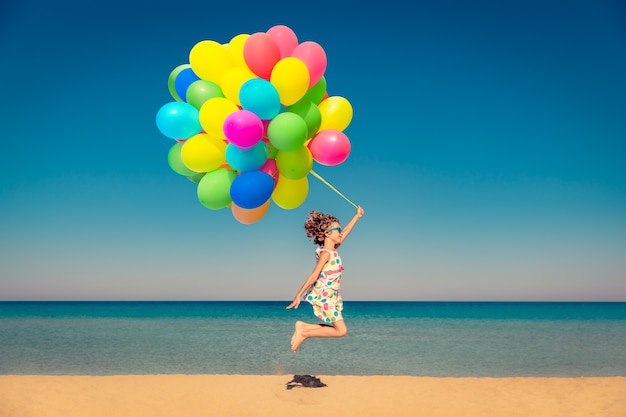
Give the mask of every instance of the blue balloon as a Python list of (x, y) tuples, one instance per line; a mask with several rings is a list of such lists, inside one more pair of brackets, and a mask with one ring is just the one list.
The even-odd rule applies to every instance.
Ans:
[(158, 129), (166, 136), (173, 139), (185, 139), (195, 135), (202, 131), (199, 119), (199, 110), (187, 103), (181, 102), (171, 102), (162, 106), (157, 113), (156, 122)]
[(264, 172), (257, 170), (242, 172), (233, 181), (230, 188), (230, 193), (232, 201), (238, 206), (245, 209), (251, 209), (259, 207), (265, 203), (271, 197), (274, 187), (274, 179), (269, 175)]
[(280, 98), (278, 92), (274, 86), (267, 80), (259, 78), (254, 78), (245, 82), (242, 86), (239, 93), (239, 99), (243, 109), (253, 112), (262, 120), (271, 120), (280, 112), (281, 108)]
[(192, 68), (187, 68), (179, 72), (174, 81), (174, 85), (176, 92), (181, 99), (186, 102), (186, 93), (189, 86), (194, 82), (201, 79), (193, 72)]
[(228, 144), (226, 148), (226, 161), (234, 170), (242, 172), (255, 170), (261, 167), (267, 159), (268, 153), (266, 144), (262, 141), (258, 141), (253, 147), (246, 149), (240, 148), (233, 144)]

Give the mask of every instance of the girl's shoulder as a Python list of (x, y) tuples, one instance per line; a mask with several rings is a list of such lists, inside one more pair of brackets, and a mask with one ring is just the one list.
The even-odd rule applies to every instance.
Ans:
[(322, 252), (326, 252), (330, 255), (332, 256), (337, 255), (337, 253), (336, 249), (334, 250), (329, 249), (321, 247), (317, 247), (319, 248), (316, 248), (316, 256), (320, 257), (319, 256)]

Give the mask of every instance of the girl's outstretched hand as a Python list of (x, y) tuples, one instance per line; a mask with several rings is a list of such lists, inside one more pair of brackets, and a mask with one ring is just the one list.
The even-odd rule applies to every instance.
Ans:
[(362, 207), (358, 206), (357, 209), (356, 214), (358, 217), (362, 217), (364, 215), (364, 211)]
[(297, 309), (300, 303), (300, 298), (295, 298), (293, 302), (286, 307), (286, 309), (296, 308)]

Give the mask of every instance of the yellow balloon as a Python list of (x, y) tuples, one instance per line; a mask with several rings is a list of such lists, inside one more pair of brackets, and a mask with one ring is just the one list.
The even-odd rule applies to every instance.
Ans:
[(232, 67), (225, 72), (221, 81), (221, 88), (224, 96), (235, 104), (240, 105), (239, 93), (242, 86), (246, 81), (258, 77), (246, 67), (236, 66), (238, 67)]
[(184, 164), (190, 169), (197, 172), (210, 172), (220, 167), (225, 161), (225, 152), (226, 144), (222, 141), (223, 147), (216, 139), (211, 139), (205, 134), (198, 134), (186, 140), (183, 144), (181, 150), (181, 158)]
[(219, 85), (224, 72), (233, 65), (229, 54), (226, 48), (218, 42), (210, 40), (205, 40), (196, 44), (191, 50), (189, 56), (189, 62), (195, 74), (202, 79), (211, 81)]
[(210, 138), (217, 139), (225, 139), (223, 128), (225, 120), (230, 114), (239, 109), (235, 103), (228, 99), (223, 97), (216, 97), (206, 101), (200, 109), (199, 114), (200, 123), (203, 129)]
[(280, 101), (283, 105), (288, 106), (294, 104), (302, 98), (306, 93), (309, 86), (310, 76), (309, 71), (305, 64), (300, 59), (293, 57), (286, 57), (277, 62), (271, 72), (270, 81), (279, 93)]
[(248, 34), (239, 34), (231, 39), (229, 43), (226, 46), (230, 59), (234, 66), (238, 66), (247, 68), (247, 65), (245, 61), (243, 52), (245, 41), (251, 36)]
[(279, 174), (277, 183), (271, 197), (275, 204), (284, 209), (294, 209), (300, 206), (305, 200), (308, 194), (309, 188), (308, 177), (304, 177), (299, 179), (290, 179), (281, 174)]
[(339, 96), (332, 96), (324, 100), (318, 104), (318, 108), (321, 114), (321, 124), (318, 130), (319, 131), (331, 129), (342, 131), (350, 124), (353, 116), (353, 110), (351, 104), (346, 98)]

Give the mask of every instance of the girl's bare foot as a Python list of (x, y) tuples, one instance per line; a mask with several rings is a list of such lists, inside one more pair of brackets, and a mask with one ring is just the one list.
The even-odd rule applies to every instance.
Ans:
[(296, 352), (306, 338), (307, 337), (304, 337), (302, 333), (303, 329), (306, 325), (307, 324), (301, 321), (297, 321), (295, 325), (295, 329), (291, 340), (291, 348), (293, 352)]

